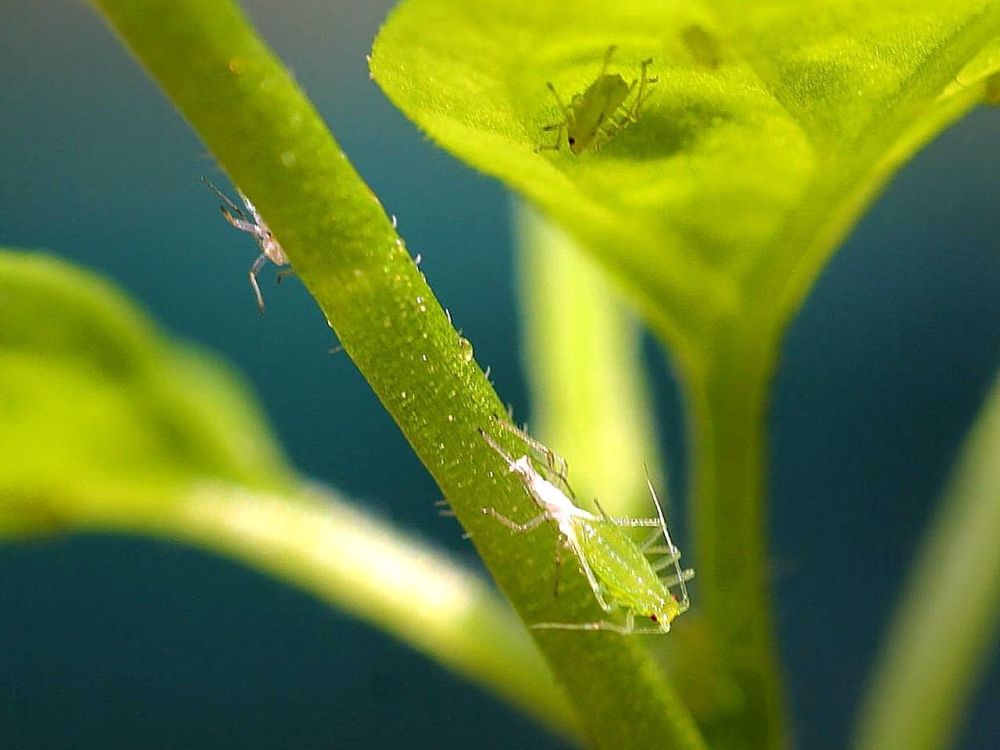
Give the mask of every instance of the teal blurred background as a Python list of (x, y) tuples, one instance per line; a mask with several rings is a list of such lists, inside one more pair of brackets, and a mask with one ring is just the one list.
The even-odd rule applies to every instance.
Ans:
[[(902, 172), (823, 275), (787, 338), (772, 407), (773, 578), (779, 597), (779, 623), (800, 747), (843, 748), (882, 629), (958, 445), (1000, 360), (1000, 216), (997, 186), (999, 111), (981, 109), (944, 136)], [(502, 704), (361, 623), (239, 566), (180, 546), (132, 539), (71, 538), (0, 547), (0, 748), (149, 748), (552, 747), (558, 744)], [(320, 313), (296, 281), (275, 288), (268, 270), (262, 280), (268, 311), (259, 318), (245, 278), (255, 247), (220, 219), (216, 201), (197, 180), (219, 174), (202, 146), (91, 9), (81, 2), (0, 2), (0, 245), (45, 248), (110, 277), (145, 305), (166, 329), (226, 356), (251, 381), (292, 461), (303, 473), (333, 484), (387, 520), (472, 559), (454, 524), (435, 515), (437, 490), (347, 357), (327, 355), (334, 342)], [(518, 415), (531, 416), (519, 358), (508, 199), (500, 187), (430, 146), (368, 80), (364, 54), (391, 3), (381, 0), (256, 2), (245, 3), (262, 32), (309, 92), (350, 157), (390, 211), (435, 290)], [(1000, 736), (1000, 671), (995, 650), (961, 747), (993, 748)], [(684, 489), (678, 397), (662, 358), (650, 348), (662, 435), (669, 444), (677, 493)], [(928, 601), (928, 617), (947, 616)]]

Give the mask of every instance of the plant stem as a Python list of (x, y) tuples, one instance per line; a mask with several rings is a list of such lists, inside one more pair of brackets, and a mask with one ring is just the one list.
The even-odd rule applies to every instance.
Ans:
[(772, 352), (760, 330), (748, 334), (742, 323), (721, 324), (707, 346), (703, 370), (688, 366), (685, 382), (689, 415), (693, 491), (692, 518), (695, 542), (697, 602), (703, 607), (722, 662), (738, 686), (742, 702), (738, 714), (714, 720), (713, 745), (755, 748), (782, 748), (786, 742), (785, 713), (777, 651), (771, 623), (771, 599), (767, 582), (767, 539), (765, 509), (766, 413), (773, 363)]

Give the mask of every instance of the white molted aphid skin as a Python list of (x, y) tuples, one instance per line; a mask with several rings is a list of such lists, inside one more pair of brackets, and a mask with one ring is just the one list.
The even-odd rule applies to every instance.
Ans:
[(514, 460), (510, 466), (511, 471), (517, 473), (525, 479), (530, 492), (541, 508), (557, 522), (560, 531), (566, 538), (575, 539), (575, 530), (571, 519), (576, 518), (592, 521), (599, 520), (595, 515), (575, 505), (561, 490), (541, 476), (530, 464), (526, 455)]

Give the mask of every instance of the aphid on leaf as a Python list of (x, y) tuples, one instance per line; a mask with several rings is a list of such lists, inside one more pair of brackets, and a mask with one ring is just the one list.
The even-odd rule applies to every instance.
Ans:
[(684, 29), (681, 36), (692, 56), (697, 63), (713, 70), (718, 68), (722, 61), (720, 48), (717, 39), (699, 24), (692, 24)]
[[(258, 275), (266, 262), (270, 261), (279, 267), (289, 265), (289, 260), (281, 246), (253, 204), (242, 191), (236, 190), (245, 206), (245, 210), (241, 208), (210, 181), (206, 178), (202, 178), (205, 183), (222, 201), (220, 208), (223, 216), (232, 226), (253, 236), (257, 243), (261, 252), (252, 265), (249, 272), (249, 280), (255, 296), (259, 312), (263, 315), (265, 308), (264, 301), (258, 282)], [(291, 272), (279, 272), (278, 281), (285, 275)]]
[[(653, 58), (642, 60), (640, 76), (628, 84), (620, 74), (609, 74), (607, 70), (617, 46), (612, 45), (607, 50), (600, 73), (584, 92), (575, 95), (566, 105), (551, 82), (546, 83), (560, 109), (562, 119), (543, 127), (545, 131), (557, 130), (557, 137), (554, 144), (539, 146), (536, 150), (557, 150), (561, 148), (564, 136), (571, 152), (578, 155), (590, 147), (597, 148), (628, 123), (637, 121), (641, 107), (646, 97), (646, 85), (658, 82), (658, 77), (647, 77), (647, 70)], [(637, 92), (631, 104), (626, 103), (633, 91)]]
[[(480, 430), (482, 437), (502, 458), (510, 471), (518, 476), (541, 513), (521, 524), (491, 508), (484, 508), (483, 513), (491, 516), (515, 533), (524, 533), (535, 529), (551, 521), (558, 527), (561, 545), (572, 551), (589, 583), (599, 606), (608, 614), (620, 608), (624, 613), (624, 624), (604, 620), (584, 623), (535, 623), (531, 628), (617, 632), (621, 635), (669, 633), (672, 621), (687, 610), (690, 604), (686, 584), (694, 575), (694, 570), (680, 568), (681, 551), (672, 543), (657, 496), (647, 475), (647, 482), (657, 513), (656, 518), (624, 518), (608, 516), (598, 504), (599, 515), (577, 507), (571, 498), (573, 494), (566, 477), (567, 464), (543, 444), (508, 423), (497, 420), (498, 426), (516, 436), (543, 458), (553, 481), (543, 477), (527, 453), (515, 459), (487, 432)], [(654, 534), (639, 546), (623, 531), (623, 527), (655, 527)], [(652, 621), (654, 627), (635, 627), (636, 616)], [(658, 571), (672, 566), (673, 575), (661, 578)], [(677, 597), (669, 590), (676, 587), (680, 593)], [(661, 556), (655, 563), (646, 556)]]
[(984, 94), (983, 103), (989, 106), (1000, 106), (1000, 74), (994, 73), (987, 78), (984, 85)]

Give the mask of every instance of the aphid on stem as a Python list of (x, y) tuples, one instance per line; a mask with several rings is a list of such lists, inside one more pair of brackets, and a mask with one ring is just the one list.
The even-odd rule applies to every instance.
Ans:
[[(607, 49), (600, 73), (584, 92), (574, 95), (567, 106), (550, 81), (547, 86), (558, 104), (563, 119), (542, 127), (546, 131), (557, 130), (557, 136), (554, 144), (537, 146), (536, 151), (561, 149), (564, 136), (572, 153), (578, 155), (590, 147), (596, 148), (630, 122), (636, 122), (647, 93), (647, 85), (658, 82), (658, 77), (647, 77), (648, 67), (653, 63), (652, 58), (642, 60), (640, 77), (627, 84), (622, 75), (606, 73), (617, 46), (613, 45)], [(636, 94), (632, 104), (625, 104), (634, 90)]]
[[(560, 562), (560, 549), (564, 546), (574, 554), (600, 607), (608, 614), (620, 608), (624, 613), (624, 625), (604, 620), (584, 623), (534, 623), (531, 628), (614, 632), (621, 634), (660, 634), (669, 632), (672, 621), (685, 612), (690, 605), (686, 584), (694, 575), (694, 571), (680, 567), (681, 552), (672, 542), (659, 501), (647, 474), (647, 483), (657, 514), (654, 518), (625, 518), (609, 516), (597, 505), (599, 515), (576, 506), (567, 478), (567, 463), (543, 444), (512, 425), (497, 418), (497, 426), (518, 438), (543, 458), (553, 481), (541, 475), (527, 453), (515, 459), (484, 429), (479, 434), (504, 461), (510, 472), (517, 475), (540, 512), (526, 521), (518, 522), (491, 508), (483, 508), (483, 513), (491, 516), (513, 532), (526, 533), (552, 521), (559, 530), (560, 544), (557, 548), (557, 567)], [(652, 526), (656, 530), (643, 544), (637, 545), (622, 529)], [(635, 627), (636, 616), (650, 620), (654, 627)], [(674, 574), (660, 578), (659, 571), (671, 566)], [(654, 563), (646, 556), (661, 556)], [(679, 596), (672, 594), (670, 588), (678, 588)]]
[[(238, 194), (245, 206), (245, 210), (240, 207), (204, 176), (201, 180), (217, 195), (222, 202), (220, 209), (225, 220), (236, 228), (253, 236), (261, 251), (249, 270), (249, 280), (254, 293), (260, 315), (264, 313), (265, 305), (258, 281), (258, 275), (266, 262), (270, 261), (279, 267), (289, 265), (289, 260), (281, 246), (249, 198), (238, 189)], [(279, 283), (284, 276), (293, 272), (280, 270), (276, 279)]]

